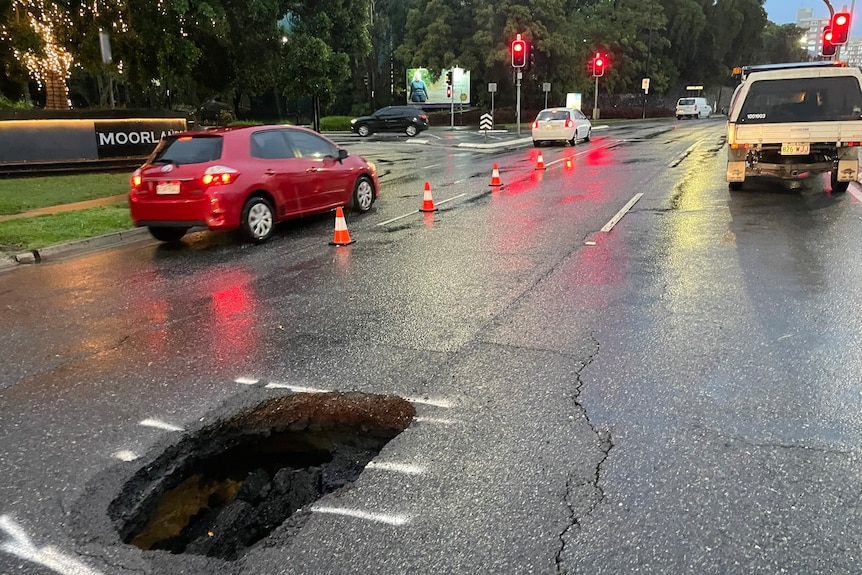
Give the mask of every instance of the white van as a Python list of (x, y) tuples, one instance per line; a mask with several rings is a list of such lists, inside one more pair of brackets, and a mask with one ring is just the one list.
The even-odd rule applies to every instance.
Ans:
[(678, 100), (676, 107), (675, 115), (678, 120), (682, 119), (686, 117), (693, 118), (709, 118), (712, 110), (706, 99), (701, 97), (685, 97)]

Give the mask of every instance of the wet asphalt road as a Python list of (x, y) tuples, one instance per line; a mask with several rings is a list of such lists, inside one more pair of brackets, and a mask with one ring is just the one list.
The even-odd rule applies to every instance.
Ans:
[[(444, 142), (410, 143), (383, 181), (382, 197), (371, 213), (347, 219), (355, 245), (333, 248), (331, 215), (287, 225), (265, 246), (244, 246), (227, 234), (192, 233), (178, 249), (149, 241), (0, 274), (0, 345), (4, 350), (0, 381), (0, 573), (46, 574), (181, 573), (858, 573), (860, 360), (858, 236), (862, 209), (852, 193), (831, 197), (819, 179), (792, 186), (767, 180), (731, 195), (724, 184), (723, 122), (660, 122), (596, 132), (592, 143), (541, 149), (548, 170), (536, 171), (533, 147), (491, 154), (453, 148)], [(283, 527), (241, 560), (228, 562), (142, 551), (119, 542), (106, 513), (124, 481), (184, 435), (290, 389), (395, 393), (414, 402), (418, 419), (377, 456), (378, 468), (366, 470), (351, 490), (322, 499), (298, 532)], [(350, 150), (381, 160), (392, 141), (349, 142)], [(424, 180), (430, 183), (439, 212), (419, 214)], [(611, 232), (600, 231), (636, 194), (643, 194)], [(489, 187), (491, 163), (499, 162), (504, 188)]]

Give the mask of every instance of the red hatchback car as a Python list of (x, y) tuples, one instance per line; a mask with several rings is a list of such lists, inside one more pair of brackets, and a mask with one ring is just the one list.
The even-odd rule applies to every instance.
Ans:
[(352, 155), (325, 137), (305, 128), (285, 126), (257, 126), (185, 132), (163, 138), (145, 164), (132, 174), (129, 198), (131, 217), (136, 227), (147, 227), (156, 239), (167, 242), (178, 241), (191, 227), (202, 226), (212, 230), (231, 230), (239, 228), (248, 240), (260, 244), (271, 237), (276, 223), (288, 219), (332, 210), (340, 206), (347, 206), (359, 212), (369, 211), (378, 194), (379, 181), (375, 165), (356, 155)]

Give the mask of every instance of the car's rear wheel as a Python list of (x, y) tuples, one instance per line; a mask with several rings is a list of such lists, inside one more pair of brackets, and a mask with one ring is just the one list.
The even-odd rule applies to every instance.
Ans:
[(411, 137), (415, 136), (418, 132), (417, 127), (411, 124), (406, 127), (406, 134), (410, 137)]
[(371, 131), (367, 125), (360, 125), (357, 129), (357, 131), (358, 135), (362, 137), (366, 137), (370, 135)]
[(585, 143), (586, 142), (590, 141), (591, 135), (591, 129), (592, 128), (588, 129), (586, 136), (584, 139)]
[(743, 182), (729, 182), (728, 185), (729, 189), (733, 191), (741, 191), (743, 187)]
[(164, 242), (178, 242), (186, 233), (189, 228), (183, 227), (173, 227), (151, 226), (148, 229), (151, 235), (157, 240)]
[(539, 147), (541, 146), (541, 142), (534, 140), (533, 141), (533, 146), (535, 147)]
[(833, 170), (831, 173), (831, 185), (832, 193), (846, 193), (849, 187), (849, 181), (842, 182), (838, 181), (837, 176), (837, 170)]
[(374, 189), (373, 184), (367, 176), (360, 176), (357, 180), (355, 184), (350, 207), (357, 212), (367, 212), (371, 207), (374, 201)]
[(268, 240), (273, 234), (275, 225), (275, 219), (273, 209), (271, 204), (267, 199), (257, 196), (249, 199), (242, 210), (241, 230), (245, 238), (254, 243), (262, 243)]

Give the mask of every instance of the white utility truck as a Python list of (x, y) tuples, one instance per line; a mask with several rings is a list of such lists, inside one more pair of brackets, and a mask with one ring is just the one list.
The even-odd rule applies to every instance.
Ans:
[(728, 115), (727, 132), (728, 156), (726, 178), (731, 190), (741, 190), (746, 177), (765, 175), (786, 179), (800, 179), (830, 171), (832, 193), (845, 193), (850, 182), (857, 180), (858, 164), (858, 148), (862, 143), (862, 71), (837, 60), (812, 62), (775, 64), (743, 67), (740, 71), (741, 83), (733, 94)]

